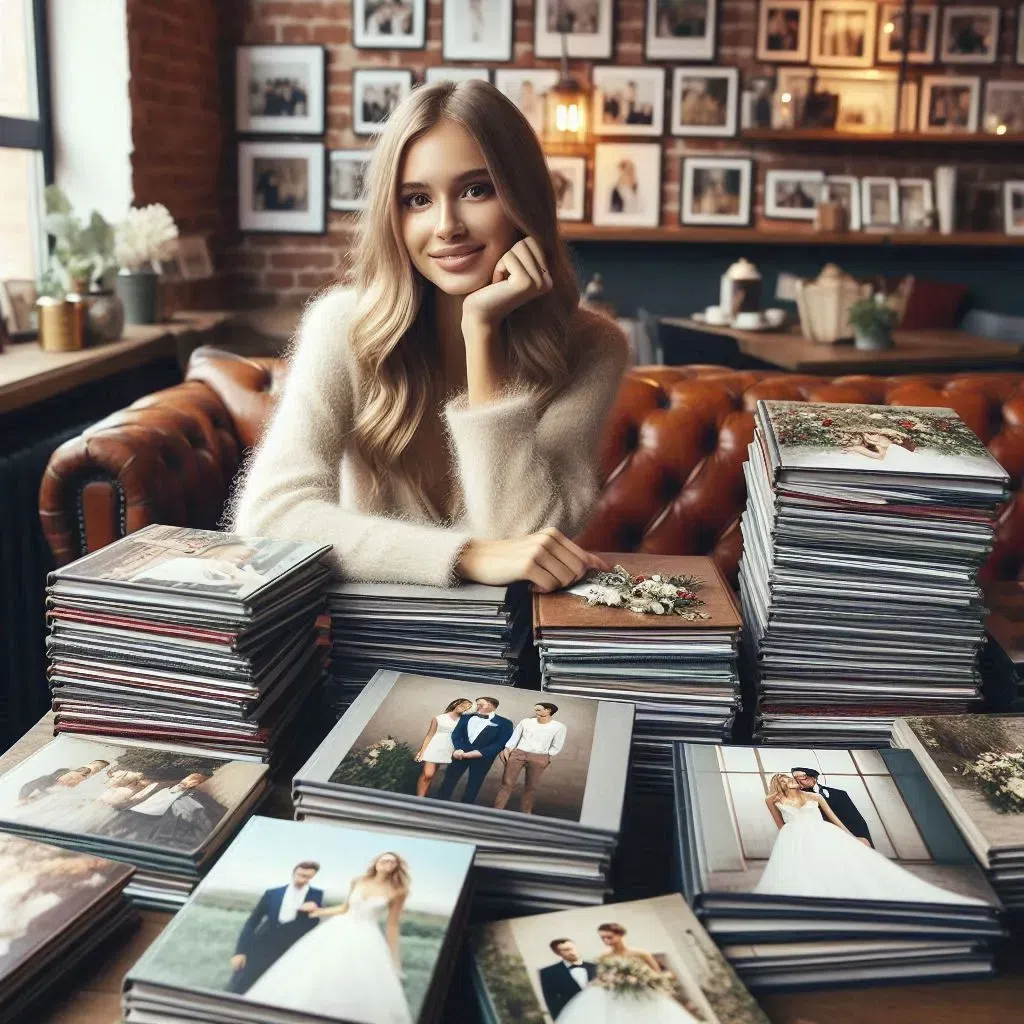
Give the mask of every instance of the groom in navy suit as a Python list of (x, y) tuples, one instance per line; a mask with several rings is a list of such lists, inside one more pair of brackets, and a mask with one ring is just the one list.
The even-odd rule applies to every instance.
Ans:
[(294, 867), (291, 884), (266, 890), (243, 926), (237, 942), (235, 954), (231, 959), (233, 973), (229, 983), (229, 991), (244, 994), (268, 968), (296, 942), (319, 923), (317, 919), (309, 917), (309, 911), (322, 905), (324, 891), (311, 887), (310, 883), (319, 870), (319, 864), (312, 861), (303, 861)]
[(449, 801), (460, 778), (468, 771), (469, 776), (462, 798), (462, 803), (474, 803), (489, 770), (514, 731), (513, 721), (495, 714), (499, 704), (498, 699), (491, 697), (481, 697), (476, 700), (476, 713), (461, 716), (452, 733), (453, 753), (451, 763), (447, 766), (438, 797)]
[(873, 848), (873, 843), (867, 823), (846, 792), (838, 788), (819, 784), (819, 772), (812, 768), (793, 767), (791, 771), (792, 776), (802, 790), (819, 794), (827, 800), (832, 810), (849, 831), (863, 844)]

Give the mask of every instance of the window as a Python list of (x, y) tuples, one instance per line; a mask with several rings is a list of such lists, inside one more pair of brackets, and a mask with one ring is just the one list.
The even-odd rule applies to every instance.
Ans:
[(0, 0), (0, 280), (37, 279), (42, 270), (46, 251), (46, 240), (43, 228), (43, 185), (52, 179), (52, 150), (49, 113), (49, 93), (46, 39), (46, 0)]

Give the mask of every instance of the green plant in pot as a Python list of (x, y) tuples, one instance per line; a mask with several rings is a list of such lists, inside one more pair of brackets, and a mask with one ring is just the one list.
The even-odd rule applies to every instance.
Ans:
[(897, 313), (886, 303), (884, 295), (879, 293), (870, 298), (859, 299), (851, 305), (849, 316), (849, 321), (855, 332), (855, 348), (865, 350), (884, 350), (892, 347), (892, 330), (897, 320)]
[(134, 324), (154, 324), (158, 317), (158, 274), (153, 265), (157, 261), (167, 257), (171, 244), (178, 236), (178, 228), (166, 207), (161, 204), (152, 204), (146, 207), (130, 209), (124, 220), (117, 225), (115, 237), (115, 254), (119, 270), (115, 287), (124, 304), (126, 322)]
[(87, 294), (94, 282), (101, 280), (106, 271), (114, 267), (114, 231), (99, 212), (93, 211), (87, 224), (83, 224), (73, 211), (72, 205), (64, 192), (56, 185), (49, 185), (44, 192), (46, 209), (45, 228), (54, 239), (50, 265), (41, 286), (41, 292), (61, 297), (68, 293)]

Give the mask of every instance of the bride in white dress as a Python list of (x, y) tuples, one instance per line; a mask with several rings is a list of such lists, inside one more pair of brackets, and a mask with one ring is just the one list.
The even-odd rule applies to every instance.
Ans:
[(423, 765), (421, 773), (417, 781), (417, 796), (426, 797), (437, 771), (437, 766), (451, 764), (454, 748), (451, 737), (454, 729), (462, 715), (475, 708), (473, 702), (465, 698), (459, 698), (452, 701), (443, 712), (433, 718), (419, 750), (416, 755), (415, 760)]
[(648, 951), (628, 947), (625, 941), (626, 929), (618, 923), (606, 923), (598, 927), (598, 935), (608, 950), (597, 959), (597, 970), (594, 980), (567, 1004), (558, 1017), (558, 1024), (698, 1024), (698, 1019), (685, 1010), (668, 992), (654, 991), (640, 996), (634, 990), (622, 995), (602, 983), (602, 972), (605, 976), (614, 971), (616, 961), (633, 960), (640, 962), (659, 975), (664, 974), (663, 969)]
[(767, 895), (857, 900), (908, 901), (928, 903), (982, 904), (981, 900), (961, 896), (924, 881), (852, 835), (820, 794), (803, 791), (790, 774), (776, 774), (770, 781), (766, 804), (779, 830), (766, 867), (753, 892)]
[[(322, 922), (293, 944), (248, 990), (245, 997), (253, 1001), (332, 1018), (378, 1024), (413, 1024), (403, 985), (399, 941), (401, 913), (409, 890), (409, 871), (406, 862), (395, 853), (386, 852), (373, 859), (365, 874), (353, 880), (345, 903), (308, 912)], [(386, 939), (380, 922), (386, 915)]]

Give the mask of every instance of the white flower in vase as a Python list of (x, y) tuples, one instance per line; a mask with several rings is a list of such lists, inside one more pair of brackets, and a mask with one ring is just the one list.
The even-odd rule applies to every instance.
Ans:
[(162, 204), (151, 204), (144, 207), (130, 209), (124, 220), (117, 225), (115, 236), (115, 257), (122, 270), (132, 273), (139, 273), (151, 270), (154, 261), (166, 257), (170, 243), (179, 236), (178, 229), (168, 209)]

